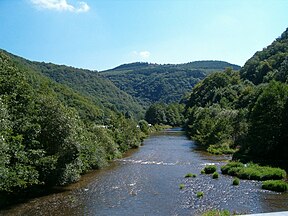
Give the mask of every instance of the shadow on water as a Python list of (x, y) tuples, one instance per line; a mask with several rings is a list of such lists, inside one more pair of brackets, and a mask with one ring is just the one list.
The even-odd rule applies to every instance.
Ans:
[[(62, 191), (45, 196), (32, 199), (22, 204), (15, 205), (8, 209), (0, 211), (0, 215), (198, 215), (209, 209), (227, 209), (233, 212), (242, 213), (251, 213), (275, 211), (288, 210), (288, 193), (278, 193), (261, 190), (261, 182), (241, 180), (239, 186), (232, 186), (232, 177), (223, 175), (216, 180), (210, 175), (201, 175), (200, 171), (208, 164), (216, 164), (220, 174), (220, 168), (230, 157), (212, 155), (202, 151), (191, 141), (184, 136), (180, 129), (171, 129), (163, 132), (159, 132), (150, 136), (139, 149), (129, 151), (124, 158), (112, 162), (109, 167), (84, 175), (80, 181), (67, 187)], [(183, 178), (189, 172), (196, 174), (197, 178)], [(204, 194), (203, 198), (197, 198), (196, 193), (201, 190)], [(179, 184), (184, 184), (184, 189), (179, 190)]]

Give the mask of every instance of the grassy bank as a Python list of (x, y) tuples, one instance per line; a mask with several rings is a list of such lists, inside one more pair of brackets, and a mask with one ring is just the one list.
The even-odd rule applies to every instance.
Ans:
[(260, 166), (256, 164), (252, 163), (244, 164), (240, 162), (231, 162), (221, 167), (221, 171), (223, 174), (227, 174), (232, 176), (236, 176), (242, 179), (257, 180), (261, 181), (270, 180), (278, 180), (286, 178), (286, 174), (285, 170), (279, 168), (275, 168), (267, 166)]

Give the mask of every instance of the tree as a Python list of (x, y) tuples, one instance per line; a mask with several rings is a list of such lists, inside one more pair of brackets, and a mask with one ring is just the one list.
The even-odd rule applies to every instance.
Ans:
[(284, 137), (286, 133), (284, 128), (287, 123), (285, 123), (287, 112), (287, 108), (288, 86), (284, 84), (274, 81), (267, 85), (262, 93), (257, 100), (251, 112), (250, 117), (250, 125), (247, 138), (247, 142), (249, 143), (248, 153), (259, 157), (270, 158), (277, 158), (281, 155), (283, 155), (282, 151), (283, 147), (280, 145), (284, 145)]
[(150, 106), (146, 112), (145, 116), (145, 120), (150, 123), (154, 125), (157, 124), (166, 124), (167, 122), (165, 111), (165, 105), (160, 103), (155, 103)]

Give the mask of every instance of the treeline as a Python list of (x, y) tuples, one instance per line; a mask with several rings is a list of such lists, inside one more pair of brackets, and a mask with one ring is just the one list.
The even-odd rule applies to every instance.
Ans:
[(182, 126), (184, 122), (184, 117), (183, 113), (184, 109), (184, 104), (173, 103), (169, 104), (159, 103), (155, 103), (150, 106), (147, 110), (145, 116), (145, 120), (151, 124), (156, 125), (168, 125), (173, 127)]
[(91, 169), (103, 167), (110, 160), (121, 156), (127, 149), (139, 146), (145, 134), (137, 126), (137, 122), (130, 118), (125, 117), (125, 115), (105, 107), (99, 107), (88, 97), (79, 94), (66, 86), (58, 84), (10, 56), (0, 50), (0, 169), (0, 194), (13, 194), (35, 186), (43, 186), (63, 185), (77, 181), (81, 174)]
[(249, 160), (266, 160), (268, 163), (275, 160), (280, 161), (287, 161), (287, 157), (288, 147), (287, 143), (288, 137), (288, 51), (288, 28), (284, 33), (269, 46), (262, 51), (257, 53), (250, 59), (246, 63), (240, 72), (235, 72), (230, 69), (222, 73), (216, 73), (212, 74), (196, 85), (193, 89), (190, 98), (186, 104), (185, 113), (187, 120), (185, 128), (189, 136), (212, 153), (231, 153), (237, 150), (233, 157)]

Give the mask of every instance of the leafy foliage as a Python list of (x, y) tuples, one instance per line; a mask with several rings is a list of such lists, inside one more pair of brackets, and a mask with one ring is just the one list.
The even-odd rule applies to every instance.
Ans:
[(285, 32), (270, 45), (261, 51), (255, 53), (253, 57), (246, 62), (244, 66), (240, 71), (241, 76), (243, 79), (247, 79), (251, 81), (255, 84), (260, 84), (264, 82), (268, 82), (273, 79), (278, 81), (287, 83), (288, 79), (287, 65), (288, 61), (288, 27)]
[(288, 131), (283, 127), (286, 121), (285, 116), (287, 116), (288, 89), (288, 85), (273, 81), (268, 84), (258, 98), (250, 114), (250, 125), (247, 137), (247, 143), (246, 143), (249, 153), (257, 157), (274, 158), (286, 158), (288, 149), (286, 137)]
[(138, 102), (125, 92), (116, 87), (113, 83), (101, 75), (99, 72), (65, 66), (66, 65), (58, 65), (50, 63), (38, 62), (34, 62), (6, 53), (6, 54), (11, 56), (15, 60), (18, 65), (23, 66), (23, 65), (30, 70), (34, 70), (50, 78), (58, 83), (64, 84), (80, 94), (89, 98), (95, 104), (99, 107), (103, 109), (108, 108), (115, 111), (124, 113), (129, 110), (133, 115), (134, 117), (139, 119), (143, 117), (144, 110)]
[(145, 120), (150, 123), (154, 125), (158, 124), (158, 125), (162, 124), (165, 125), (176, 126), (180, 126), (183, 124), (184, 120), (183, 112), (184, 110), (184, 105), (182, 104), (172, 103), (168, 105), (161, 103), (155, 103), (150, 106), (147, 110), (145, 114)]
[(87, 95), (82, 95), (66, 86), (57, 83), (46, 77), (37, 69), (36, 64), (18, 58), (1, 50), (0, 52), (0, 152), (0, 193), (14, 193), (38, 185), (62, 185), (77, 181), (82, 173), (86, 172), (90, 169), (99, 168), (106, 165), (109, 160), (119, 157), (127, 149), (138, 146), (143, 138), (143, 134), (133, 119), (127, 118), (123, 114), (102, 105), (101, 106)]
[(231, 70), (227, 70), (223, 73), (215, 73), (210, 75), (200, 82), (194, 87), (188, 100), (186, 100), (185, 116), (187, 120), (185, 129), (188, 135), (200, 145), (204, 146), (209, 152), (217, 154), (226, 153), (235, 153), (233, 157), (241, 159), (263, 161), (264, 158), (267, 164), (275, 160), (282, 161), (282, 165), (287, 167), (288, 114), (288, 93), (287, 72), (288, 44), (288, 28), (284, 33), (269, 46), (261, 51), (256, 53), (251, 59), (249, 59), (239, 73)]
[(227, 67), (231, 67), (238, 71), (240, 68), (239, 66), (230, 64), (226, 62), (216, 61), (200, 61), (184, 64), (180, 64), (174, 65), (170, 64), (164, 65), (141, 63), (135, 63), (122, 65), (111, 70), (101, 72), (102, 75), (108, 78), (118, 87), (138, 99), (143, 106), (148, 106), (154, 103), (172, 103), (179, 102), (182, 96), (186, 93), (198, 82), (211, 72), (220, 71)]

